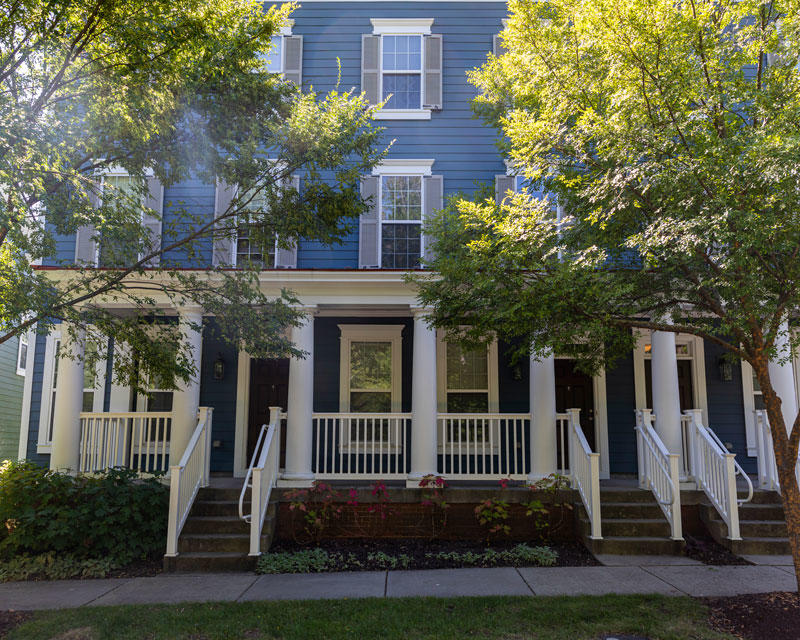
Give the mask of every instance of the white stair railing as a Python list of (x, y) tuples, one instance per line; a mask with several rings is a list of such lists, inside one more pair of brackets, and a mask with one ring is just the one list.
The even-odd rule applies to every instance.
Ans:
[(594, 453), (589, 446), (580, 424), (580, 409), (570, 409), (566, 412), (569, 416), (569, 454), (571, 477), (573, 488), (577, 489), (588, 515), (591, 526), (590, 539), (602, 539), (601, 525), (599, 471), (600, 453)]
[(653, 415), (650, 409), (638, 409), (636, 413), (636, 425), (639, 487), (652, 491), (670, 526), (672, 540), (682, 540), (682, 525), (680, 499), (680, 455), (669, 453), (653, 427)]
[(170, 462), (169, 458), (172, 418), (172, 412), (136, 412), (100, 413), (85, 412), (80, 414), (79, 473), (92, 473), (115, 467), (125, 467), (136, 471), (141, 474), (148, 474), (158, 471), (167, 472)]
[[(758, 484), (762, 489), (780, 492), (780, 483), (774, 451), (773, 439), (768, 416), (766, 410), (755, 410), (754, 415), (755, 419), (756, 453), (758, 468)], [(800, 455), (795, 466), (795, 477), (800, 484)]]
[[(733, 540), (741, 540), (739, 521), (739, 504), (749, 501), (753, 494), (753, 486), (748, 476), (735, 460), (735, 455), (728, 451), (713, 432), (702, 424), (702, 410), (694, 409), (683, 412), (688, 419), (685, 448), (688, 453), (688, 461), (689, 475), (704, 492), (728, 527), (728, 539)], [(744, 478), (749, 488), (747, 499), (738, 500), (736, 481), (737, 474)]]
[[(250, 525), (250, 556), (258, 556), (261, 552), (260, 548), (261, 534), (272, 490), (275, 486), (279, 475), (280, 453), (280, 433), (281, 419), (286, 415), (281, 413), (281, 407), (270, 407), (270, 423), (262, 426), (245, 479), (239, 500), (239, 516)], [(251, 504), (250, 513), (244, 514), (244, 505), (247, 488), (251, 489)]]
[(170, 492), (166, 556), (178, 556), (178, 539), (199, 489), (209, 485), (210, 453), (213, 408), (201, 407), (198, 412), (198, 421), (194, 431), (178, 464), (170, 466)]

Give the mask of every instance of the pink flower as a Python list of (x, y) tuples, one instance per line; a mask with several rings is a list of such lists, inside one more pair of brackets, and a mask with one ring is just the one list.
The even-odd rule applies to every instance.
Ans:
[(510, 479), (506, 478), (503, 478), (499, 480), (500, 485), (502, 489), (507, 489)]

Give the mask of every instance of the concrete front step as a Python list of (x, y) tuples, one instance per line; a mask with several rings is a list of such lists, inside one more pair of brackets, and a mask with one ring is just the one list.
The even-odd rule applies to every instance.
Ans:
[[(657, 538), (669, 538), (670, 534), (670, 526), (663, 517), (656, 519), (645, 519), (629, 518), (609, 519), (604, 516), (601, 521), (602, 533), (604, 537), (634, 537)], [(589, 526), (588, 520), (586, 520), (587, 527)], [(588, 527), (585, 531), (589, 531)]]
[(656, 504), (651, 491), (636, 488), (626, 489), (605, 489), (601, 487), (600, 492), (600, 500), (602, 505), (626, 503), (649, 503)]
[(174, 557), (165, 557), (163, 563), (165, 572), (213, 572), (217, 573), (224, 572), (230, 572), (253, 571), (256, 559), (244, 553), (234, 552), (183, 552)]
[[(184, 552), (233, 552), (248, 553), (250, 546), (250, 542), (249, 535), (233, 534), (182, 534), (179, 541), (178, 549), (179, 553)], [(271, 543), (271, 534), (261, 536), (261, 549), (267, 549)]]
[(638, 519), (663, 519), (663, 513), (660, 507), (654, 502), (650, 503), (640, 502), (622, 502), (620, 503), (601, 503), (601, 510), (602, 518), (615, 519), (635, 518)]
[(634, 555), (681, 555), (685, 542), (672, 540), (668, 538), (636, 536), (607, 536), (603, 530), (603, 538), (599, 540), (583, 539), (586, 545), (593, 554)]
[(746, 503), (739, 506), (740, 521), (779, 520), (784, 520), (784, 514), (782, 505), (772, 504), (754, 504)]
[(790, 553), (787, 531), (782, 507), (774, 502), (781, 497), (775, 492), (756, 491), (754, 495), (754, 502), (741, 505), (739, 511), (741, 540), (735, 541), (728, 539), (728, 528), (715, 509), (710, 504), (702, 504), (700, 513), (701, 519), (714, 539), (737, 555), (782, 555)]
[(183, 529), (183, 534), (249, 534), (249, 524), (245, 522), (237, 516), (192, 516), (187, 519)]
[(238, 517), (238, 502), (208, 500), (202, 499), (195, 502), (190, 513), (190, 518), (196, 516), (233, 517)]

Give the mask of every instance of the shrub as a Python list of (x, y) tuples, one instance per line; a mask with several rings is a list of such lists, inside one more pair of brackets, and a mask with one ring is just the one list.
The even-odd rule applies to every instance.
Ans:
[[(330, 485), (319, 481), (314, 481), (311, 488), (291, 490), (284, 495), (290, 502), (289, 511), (302, 514), (305, 523), (304, 532), (312, 539), (318, 542), (333, 520), (340, 517), (343, 510), (339, 501), (341, 494)], [(357, 491), (351, 490), (348, 505), (357, 506)]]
[(67, 554), (77, 559), (104, 558), (119, 566), (163, 551), (166, 535), (169, 490), (157, 478), (137, 479), (135, 472), (127, 469), (112, 469), (93, 476), (73, 476), (48, 470), (32, 463), (6, 461), (0, 469), (0, 560), (24, 555), (37, 556), (54, 552), (58, 555)]
[(51, 552), (35, 556), (18, 556), (8, 562), (0, 563), (0, 582), (28, 580), (56, 580), (74, 578), (104, 578), (119, 565), (109, 558), (79, 558), (73, 555), (66, 555), (60, 556)]

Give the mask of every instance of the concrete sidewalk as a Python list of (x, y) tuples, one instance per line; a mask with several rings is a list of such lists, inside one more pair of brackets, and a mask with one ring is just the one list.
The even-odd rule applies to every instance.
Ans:
[(244, 574), (167, 574), (143, 578), (0, 583), (0, 610), (29, 610), (129, 604), (147, 604), (219, 601), (251, 601), (420, 596), (437, 597), (507, 595), (528, 596), (628, 594), (653, 594), (701, 596), (725, 596), (773, 591), (793, 591), (797, 588), (793, 567), (784, 565), (760, 566), (707, 566), (690, 561), (678, 562), (674, 559), (640, 558), (640, 564), (614, 562), (613, 556), (603, 558), (607, 566), (539, 568), (474, 568), (435, 570), (266, 575)]

